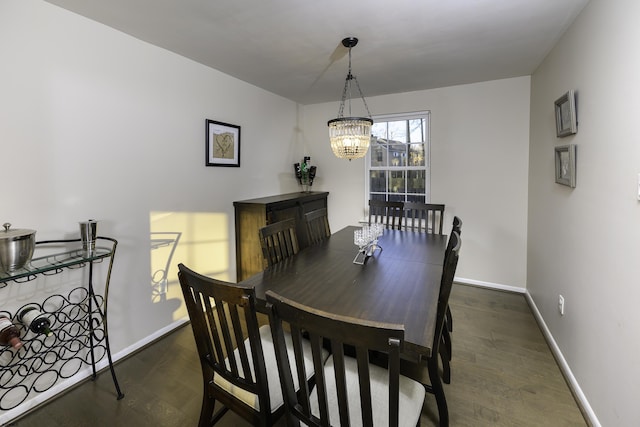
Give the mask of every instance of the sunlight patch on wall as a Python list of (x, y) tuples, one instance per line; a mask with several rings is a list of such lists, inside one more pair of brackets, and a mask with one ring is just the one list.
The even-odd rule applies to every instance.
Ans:
[(173, 317), (175, 321), (188, 315), (182, 301), (182, 294), (178, 279), (178, 264), (182, 263), (186, 266), (201, 274), (223, 280), (229, 280), (229, 219), (227, 214), (207, 212), (165, 212), (155, 211), (150, 213), (150, 274), (151, 298), (154, 303), (161, 303), (168, 302), (177, 306)]

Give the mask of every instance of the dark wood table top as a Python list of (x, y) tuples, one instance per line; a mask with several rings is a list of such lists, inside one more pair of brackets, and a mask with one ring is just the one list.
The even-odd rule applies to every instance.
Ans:
[(410, 357), (430, 356), (435, 328), (435, 319), (442, 268), (447, 241), (447, 235), (434, 235), (409, 231), (385, 230), (378, 242), (384, 251), (378, 251), (363, 265), (354, 264), (353, 260), (357, 253), (357, 248), (353, 242), (353, 231), (359, 227), (346, 227), (319, 244), (306, 248), (293, 257), (263, 271), (242, 282), (246, 285), (255, 286), (258, 302), (264, 306), (266, 291), (270, 289), (284, 296), (314, 308), (342, 315), (380, 322), (401, 324), (405, 325), (405, 342), (404, 355)]

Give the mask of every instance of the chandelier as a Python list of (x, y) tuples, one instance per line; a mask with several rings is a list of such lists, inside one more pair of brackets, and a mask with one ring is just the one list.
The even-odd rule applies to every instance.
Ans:
[[(354, 37), (350, 37), (342, 40), (342, 44), (349, 49), (349, 66), (338, 114), (337, 118), (328, 121), (329, 134), (332, 151), (337, 157), (349, 160), (364, 157), (369, 147), (371, 136), (371, 128), (373, 121), (367, 105), (359, 85), (356, 77), (351, 73), (351, 49), (358, 43), (358, 39)], [(368, 117), (351, 117), (351, 85), (353, 80), (357, 89), (364, 104)], [(349, 96), (349, 117), (344, 117), (344, 110), (347, 93)]]

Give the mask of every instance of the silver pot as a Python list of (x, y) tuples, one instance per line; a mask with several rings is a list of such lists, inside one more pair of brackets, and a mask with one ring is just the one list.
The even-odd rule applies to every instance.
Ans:
[(35, 230), (23, 229), (18, 229), (10, 230), (11, 223), (3, 224), (4, 230), (0, 230), (0, 270), (6, 272), (10, 272), (24, 267), (31, 259), (33, 255), (35, 243)]

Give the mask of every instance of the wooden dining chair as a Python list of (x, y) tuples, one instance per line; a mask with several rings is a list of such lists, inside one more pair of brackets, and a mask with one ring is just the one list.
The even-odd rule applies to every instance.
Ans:
[(299, 250), (299, 245), (296, 230), (296, 224), (294, 219), (289, 219), (274, 223), (259, 229), (259, 235), (264, 258), (268, 266), (272, 266), (285, 259), (296, 254)]
[[(437, 204), (414, 202), (405, 202), (403, 215), (404, 217), (404, 229), (419, 232), (423, 232), (431, 234), (443, 234), (443, 229), (445, 204)], [(443, 381), (450, 384), (450, 367), (452, 344), (451, 346), (450, 323), (447, 323), (448, 327), (444, 330), (442, 338), (443, 342), (439, 350), (443, 367)], [(447, 318), (451, 320), (451, 314), (450, 309), (447, 305)]]
[(443, 341), (442, 335), (445, 328), (447, 307), (459, 258), (459, 254), (462, 243), (460, 236), (457, 231), (452, 231), (449, 240), (451, 244), (447, 247), (442, 273), (438, 299), (434, 336), (431, 351), (431, 356), (417, 364), (407, 361), (401, 361), (401, 372), (407, 376), (423, 383), (426, 391), (435, 395), (439, 416), (439, 425), (443, 427), (448, 426), (448, 408), (439, 370), (440, 350)]
[(403, 207), (405, 203), (399, 202), (376, 200), (369, 200), (369, 213), (368, 224), (379, 223), (383, 224), (388, 229), (395, 229), (400, 230), (402, 226)]
[[(374, 422), (392, 426), (418, 426), (425, 396), (425, 390), (420, 383), (399, 374), (400, 356), (404, 340), (404, 326), (366, 321), (323, 312), (290, 300), (271, 291), (267, 291), (266, 298), (271, 307), (271, 321), (278, 365), (285, 397), (285, 414), (287, 425), (298, 426), (302, 423), (309, 426), (350, 425), (373, 426)], [(314, 362), (316, 385), (313, 390), (303, 387), (297, 394), (294, 387), (295, 374), (301, 371), (298, 366), (291, 366), (283, 343), (285, 325), (291, 331), (295, 351), (299, 351), (296, 343), (303, 341), (303, 332), (309, 336)], [(368, 363), (370, 350), (387, 354), (388, 363), (385, 368)], [(330, 343), (332, 354), (323, 366), (320, 355), (325, 341)], [(345, 345), (355, 352), (355, 357), (345, 356)]]
[(413, 202), (405, 202), (403, 215), (404, 217), (404, 229), (409, 230), (434, 234), (443, 234), (443, 225), (445, 204), (437, 204)]
[(314, 244), (325, 239), (331, 235), (328, 219), (327, 208), (322, 208), (306, 213), (304, 216), (309, 242), (309, 244)]
[[(451, 310), (449, 304), (447, 307), (445, 321), (445, 325), (442, 336), (442, 344), (440, 348), (440, 352), (443, 364), (443, 381), (446, 383), (450, 383), (451, 374), (450, 369), (450, 362), (452, 358), (452, 343), (453, 321)], [(457, 232), (459, 237), (461, 235), (462, 221), (458, 216), (454, 216), (451, 233)], [(455, 244), (454, 240), (450, 238), (448, 242), (447, 253), (451, 250), (453, 245)]]
[[(439, 350), (439, 347), (442, 342), (442, 334), (446, 327), (447, 311), (449, 307), (448, 301), (450, 296), (459, 258), (459, 254), (462, 243), (461, 237), (457, 231), (452, 231), (449, 239), (450, 243), (445, 253), (445, 258), (438, 300), (438, 304), (436, 320), (436, 335), (434, 338), (434, 349)], [(438, 365), (438, 357), (439, 351), (432, 351), (432, 356), (427, 360), (429, 375), (431, 382), (431, 392), (435, 395), (438, 406), (441, 426), (448, 425), (448, 413), (445, 395), (440, 379)], [(446, 418), (446, 424), (443, 423), (443, 418)]]
[[(255, 309), (256, 300), (253, 288), (225, 282), (201, 275), (179, 263), (179, 278), (197, 347), (203, 375), (203, 397), (199, 422), (200, 427), (214, 425), (230, 409), (255, 426), (272, 426), (284, 412), (283, 397), (276, 361), (270, 325), (259, 327)], [(302, 342), (303, 354), (308, 355), (305, 361), (304, 383), (311, 381), (314, 373), (310, 345)], [(288, 357), (294, 357), (291, 338), (288, 334), (284, 340)], [(215, 401), (222, 403), (223, 407), (214, 417)], [(319, 356), (328, 358), (328, 351)]]

